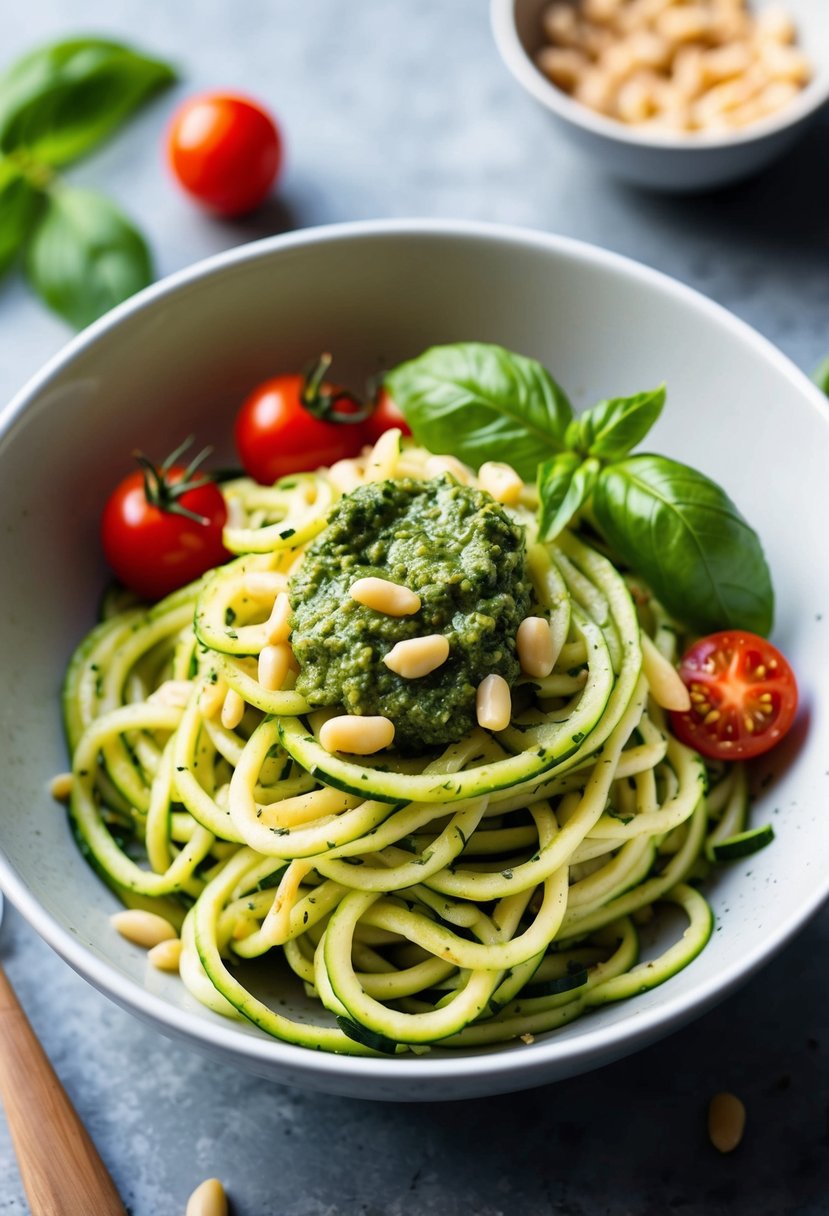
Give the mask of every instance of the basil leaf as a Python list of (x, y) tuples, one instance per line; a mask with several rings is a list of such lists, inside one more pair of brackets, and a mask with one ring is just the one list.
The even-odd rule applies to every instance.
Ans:
[(538, 467), (538, 486), (541, 503), (539, 515), (539, 539), (543, 541), (553, 540), (570, 521), (591, 495), (601, 466), (598, 460), (591, 458), (583, 462), (576, 453), (563, 452)]
[(572, 416), (572, 408), (564, 393), (540, 363), (494, 345), (468, 342), (431, 348), (419, 357), (401, 365), (386, 375), (385, 382), (393, 399), (405, 415), (418, 442), (437, 453), (452, 453), (477, 469), (486, 460), (508, 461), (526, 481), (534, 480), (537, 465), (554, 451), (563, 449), (565, 429)]
[(43, 202), (43, 195), (33, 187), (11, 162), (0, 158), (0, 277), (9, 268), (23, 245)]
[(601, 401), (578, 418), (578, 439), (575, 445), (589, 455), (612, 461), (621, 459), (643, 440), (659, 417), (665, 401), (666, 393), (664, 384), (657, 389), (632, 396)]
[(817, 385), (825, 394), (829, 395), (829, 356), (823, 359), (814, 372), (812, 378)]
[(595, 520), (618, 557), (649, 582), (655, 595), (672, 615), (702, 633), (738, 626), (765, 636), (773, 626), (773, 593), (770, 574), (757, 536), (722, 489), (704, 475), (678, 462), (657, 455), (639, 455), (602, 469), (593, 490), (592, 503)]
[(152, 278), (150, 255), (142, 236), (109, 200), (91, 191), (62, 187), (49, 195), (47, 210), (35, 230), (27, 251), (27, 271), (32, 284), (49, 306), (78, 328), (85, 326), (150, 282)]
[(175, 80), (175, 73), (166, 63), (151, 59), (115, 42), (89, 37), (41, 47), (18, 61), (0, 78), (0, 150), (7, 152), (25, 148), (35, 159), (53, 166), (65, 164), (87, 153), (115, 130), (149, 95)]

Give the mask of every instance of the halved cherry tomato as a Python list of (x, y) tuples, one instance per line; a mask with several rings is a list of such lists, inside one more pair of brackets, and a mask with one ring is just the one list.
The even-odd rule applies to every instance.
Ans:
[(188, 99), (175, 113), (167, 137), (168, 156), (175, 175), (185, 190), (210, 209), (226, 216), (241, 215), (254, 209), (263, 201), (275, 181), (282, 162), (282, 142), (278, 128), (269, 113), (257, 102), (238, 95), (219, 93), (209, 93)]
[(188, 466), (166, 462), (158, 468), (140, 456), (142, 467), (124, 478), (109, 497), (104, 509), (101, 522), (102, 545), (107, 562), (119, 580), (142, 599), (154, 601), (185, 585), (230, 557), (222, 542), (222, 533), (227, 517), (225, 502), (219, 487), (205, 475), (194, 476), (197, 461)]
[(365, 422), (365, 432), (368, 442), (375, 443), (385, 431), (392, 428), (399, 428), (403, 435), (410, 436), (412, 432), (402, 412), (396, 404), (386, 388), (381, 388), (377, 396), (375, 406)]
[(358, 454), (368, 441), (361, 418), (362, 409), (352, 396), (325, 382), (322, 377), (331, 360), (325, 355), (307, 376), (296, 374), (280, 375), (262, 383), (244, 401), (235, 420), (235, 442), (242, 463), (248, 475), (263, 484), (270, 484), (291, 473), (312, 470)]
[(672, 729), (680, 740), (707, 757), (724, 760), (743, 760), (761, 754), (779, 742), (790, 728), (796, 715), (798, 696), (794, 673), (784, 656), (768, 641), (748, 631), (726, 630), (703, 638), (694, 644), (683, 657), (679, 666), (679, 674), (690, 692), (691, 711), (671, 714)]

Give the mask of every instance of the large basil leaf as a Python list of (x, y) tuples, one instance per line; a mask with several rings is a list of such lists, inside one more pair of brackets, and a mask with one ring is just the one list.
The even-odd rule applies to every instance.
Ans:
[(173, 81), (176, 75), (166, 63), (151, 59), (115, 42), (91, 38), (68, 41), (40, 48), (16, 62), (0, 79), (0, 150), (6, 152), (25, 148), (35, 159), (53, 166), (69, 163), (86, 153), (113, 132), (149, 95)]
[(62, 187), (50, 194), (46, 212), (35, 230), (27, 251), (27, 272), (34, 287), (52, 308), (78, 328), (85, 326), (150, 282), (152, 278), (150, 255), (141, 235), (109, 200), (93, 192)]
[(769, 571), (757, 536), (725, 493), (707, 477), (684, 465), (661, 456), (639, 455), (602, 469), (593, 491), (592, 503), (595, 520), (620, 559), (645, 578), (671, 615), (702, 633), (738, 626), (766, 636), (773, 622), (773, 593)]
[(576, 453), (563, 452), (538, 466), (538, 485), (540, 501), (539, 522), (539, 539), (543, 541), (553, 540), (569, 522), (590, 496), (600, 469), (599, 461), (592, 458), (583, 461)]
[(544, 368), (534, 360), (512, 353), (496, 345), (469, 342), (431, 348), (419, 357), (396, 368), (384, 378), (391, 395), (406, 417), (417, 440), (433, 452), (454, 454), (476, 468), (488, 460), (508, 461), (526, 481), (534, 480), (538, 463), (564, 447), (564, 434), (573, 412), (567, 397)]
[(643, 440), (659, 417), (665, 401), (666, 392), (664, 385), (657, 389), (626, 397), (604, 400), (583, 413), (568, 429), (567, 437), (571, 444), (587, 454), (609, 461), (620, 460)]
[(42, 194), (33, 187), (11, 162), (0, 158), (0, 276), (8, 269), (25, 241), (42, 204)]

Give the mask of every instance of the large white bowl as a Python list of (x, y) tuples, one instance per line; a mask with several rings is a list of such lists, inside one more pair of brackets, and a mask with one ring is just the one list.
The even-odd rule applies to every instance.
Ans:
[[(824, 0), (785, 0), (784, 6), (796, 20), (800, 46), (810, 57), (814, 70), (813, 78), (794, 101), (777, 114), (732, 133), (680, 135), (652, 132), (613, 120), (577, 102), (550, 82), (534, 63), (535, 54), (543, 43), (541, 17), (550, 0), (490, 0), (490, 14), (496, 45), (508, 69), (529, 94), (546, 109), (559, 132), (609, 172), (636, 185), (667, 192), (693, 192), (725, 186), (760, 170), (782, 154), (801, 136), (829, 98), (829, 4)], [(761, 0), (751, 7), (764, 8), (777, 0)]]
[[(829, 517), (829, 417), (823, 397), (793, 365), (748, 327), (692, 291), (648, 269), (589, 246), (530, 232), (462, 223), (386, 222), (326, 228), (275, 238), (216, 257), (143, 292), (77, 337), (0, 415), (0, 557), (4, 695), (0, 701), (0, 758), (4, 794), (0, 808), (0, 884), (41, 935), (90, 982), (163, 1032), (274, 1079), (330, 1092), (385, 1099), (448, 1099), (513, 1090), (577, 1073), (632, 1051), (699, 1014), (763, 964), (805, 921), (829, 892), (829, 832), (826, 821), (829, 716), (817, 693), (822, 673), (829, 669), (829, 563), (823, 560)], [(779, 596), (775, 635), (801, 677), (803, 712), (797, 740), (760, 771), (778, 774), (757, 799), (756, 821), (772, 820), (778, 839), (761, 854), (722, 870), (710, 890), (720, 927), (701, 956), (679, 975), (638, 999), (602, 1009), (533, 1043), (464, 1054), (375, 1059), (330, 1056), (275, 1042), (250, 1026), (226, 1021), (196, 1004), (176, 980), (149, 967), (144, 952), (120, 939), (107, 922), (116, 901), (78, 855), (63, 814), (46, 792), (50, 775), (67, 767), (58, 704), (65, 659), (92, 622), (104, 574), (96, 536), (101, 505), (136, 447), (161, 455), (190, 432), (226, 448), (234, 411), (246, 390), (278, 369), (294, 369), (323, 348), (334, 352), (338, 372), (357, 387), (367, 375), (436, 343), (464, 339), (494, 341), (543, 360), (580, 405), (668, 381), (669, 403), (651, 446), (697, 466), (723, 483), (762, 534)], [(293, 1004), (293, 981), (281, 995)]]

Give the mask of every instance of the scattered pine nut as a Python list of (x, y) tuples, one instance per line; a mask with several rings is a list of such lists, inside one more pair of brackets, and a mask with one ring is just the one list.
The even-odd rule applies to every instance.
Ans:
[(289, 596), (285, 590), (280, 590), (275, 597), (273, 608), (266, 627), (267, 642), (272, 646), (288, 640), (291, 630), (290, 623), (291, 609)]
[(442, 634), (433, 634), (398, 642), (383, 658), (384, 665), (405, 679), (415, 679), (423, 677), (440, 667), (448, 658), (450, 649), (448, 639)]
[(378, 577), (367, 577), (356, 580), (349, 589), (350, 598), (366, 606), (391, 617), (401, 617), (417, 613), (421, 607), (421, 597), (406, 587)]
[(351, 459), (343, 459), (330, 466), (328, 470), (328, 477), (337, 490), (343, 495), (349, 493), (363, 482), (361, 470), (357, 462)]
[(199, 709), (204, 718), (211, 719), (220, 713), (227, 693), (227, 686), (223, 680), (217, 678), (214, 682), (206, 681), (203, 685), (199, 697)]
[(226, 1194), (221, 1182), (214, 1177), (201, 1183), (193, 1192), (187, 1202), (185, 1216), (228, 1216), (228, 1206)]
[(398, 428), (390, 428), (381, 435), (372, 449), (366, 463), (365, 482), (377, 482), (386, 480), (393, 477), (400, 457), (400, 445), (402, 433)]
[(320, 743), (329, 753), (340, 752), (358, 755), (371, 755), (391, 745), (395, 731), (394, 724), (388, 719), (382, 716), (341, 715), (327, 720), (320, 729)]
[(221, 712), (221, 723), (227, 730), (233, 730), (241, 723), (245, 710), (245, 702), (243, 698), (236, 690), (231, 688), (226, 692)]
[(478, 723), (482, 728), (494, 731), (503, 731), (509, 724), (512, 710), (510, 689), (506, 680), (498, 673), (491, 673), (482, 680), (478, 686), (476, 694), (476, 714)]
[(292, 652), (287, 642), (282, 642), (277, 645), (269, 645), (263, 648), (258, 659), (258, 681), (264, 690), (273, 691), (281, 689), (283, 685), (291, 664)]
[(551, 672), (555, 662), (554, 643), (551, 629), (547, 619), (540, 617), (527, 617), (519, 625), (516, 637), (516, 643), (519, 662), (524, 673), (532, 677), (547, 677)]
[(167, 972), (178, 972), (183, 944), (179, 938), (168, 938), (151, 947), (148, 953), (148, 960), (156, 969)]
[(68, 802), (71, 796), (73, 780), (73, 776), (70, 771), (54, 775), (49, 784), (49, 792), (52, 798), (60, 802)]
[(160, 943), (177, 938), (176, 930), (166, 919), (155, 913), (140, 909), (128, 909), (114, 914), (110, 917), (110, 923), (126, 939), (149, 950)]
[(535, 1042), (535, 1038), (533, 1034), (529, 1033), (525, 1033), (520, 1036), (521, 1041), (527, 1045), (531, 1045)]
[(714, 1096), (710, 1103), (708, 1113), (708, 1130), (711, 1143), (722, 1153), (728, 1153), (737, 1148), (743, 1137), (746, 1119), (746, 1111), (743, 1103), (734, 1093), (722, 1092)]
[(642, 667), (654, 701), (664, 709), (680, 712), (688, 712), (691, 708), (691, 699), (688, 689), (673, 666), (660, 652), (647, 634), (641, 633), (642, 653)]

